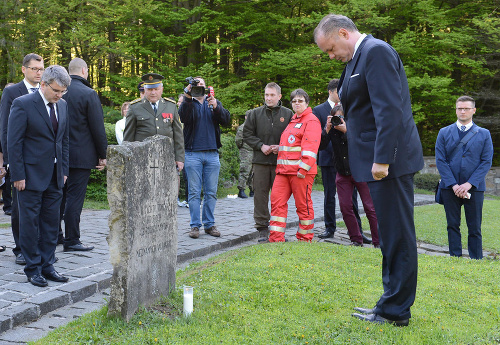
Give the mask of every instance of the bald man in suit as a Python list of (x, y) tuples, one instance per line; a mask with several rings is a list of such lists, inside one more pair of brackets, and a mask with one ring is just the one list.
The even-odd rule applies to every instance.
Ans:
[(373, 323), (387, 323), (399, 326), (408, 326), (411, 315), (410, 308), (414, 304), (417, 282), (417, 250), (413, 211), (414, 204), (413, 185), (413, 175), (423, 167), (422, 147), (412, 113), (408, 83), (402, 62), (394, 48), (385, 42), (377, 39), (370, 35), (361, 34), (351, 19), (341, 15), (329, 14), (322, 19), (315, 30), (314, 37), (318, 47), (330, 57), (347, 63), (339, 82), (338, 92), (345, 111), (349, 151), (349, 162), (353, 178), (359, 182), (367, 182), (373, 201), (379, 225), (379, 232), (383, 257), (382, 268), (382, 279), (384, 291), (374, 308), (355, 308), (359, 313), (353, 313), (354, 317)]

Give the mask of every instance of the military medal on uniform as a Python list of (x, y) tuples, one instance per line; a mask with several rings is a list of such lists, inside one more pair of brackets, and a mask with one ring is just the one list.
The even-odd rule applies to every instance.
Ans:
[(162, 113), (163, 120), (165, 123), (170, 121), (171, 119), (172, 121), (173, 115), (172, 113), (171, 113)]

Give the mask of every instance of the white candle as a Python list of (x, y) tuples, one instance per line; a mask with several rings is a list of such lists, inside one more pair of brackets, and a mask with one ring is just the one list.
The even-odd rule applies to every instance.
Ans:
[(183, 303), (183, 308), (184, 316), (189, 316), (193, 311), (193, 287), (188, 286), (184, 286)]

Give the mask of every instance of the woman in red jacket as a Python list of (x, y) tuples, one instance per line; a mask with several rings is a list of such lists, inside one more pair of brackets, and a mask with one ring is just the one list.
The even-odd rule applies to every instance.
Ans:
[(316, 158), (321, 138), (321, 127), (320, 122), (308, 105), (310, 96), (302, 89), (296, 89), (290, 95), (292, 106), (295, 113), (287, 127), (281, 135), (277, 160), (276, 175), (272, 189), (271, 196), (270, 242), (284, 242), (289, 197), (293, 194), (299, 218), (299, 228), (296, 234), (297, 240), (311, 241), (314, 235), (313, 231), (314, 223), (314, 212), (311, 197), (311, 192), (314, 179), (317, 172)]

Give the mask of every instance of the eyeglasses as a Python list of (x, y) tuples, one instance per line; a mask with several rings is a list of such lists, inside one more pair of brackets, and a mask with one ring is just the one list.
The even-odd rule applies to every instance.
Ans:
[(464, 111), (469, 111), (475, 108), (456, 108), (456, 110), (461, 111), (459, 112)]
[(40, 68), (34, 67), (25, 66), (25, 67), (30, 69), (36, 73), (40, 72), (44, 72), (45, 69), (44, 68)]
[(291, 101), (292, 105), (294, 103), (298, 103), (300, 104), (305, 102), (305, 100), (303, 99), (295, 99)]
[(63, 95), (67, 93), (68, 91), (67, 89), (63, 90), (57, 90), (53, 89), (51, 85), (49, 84), (45, 84), (48, 85), (56, 94), (60, 94)]

